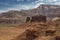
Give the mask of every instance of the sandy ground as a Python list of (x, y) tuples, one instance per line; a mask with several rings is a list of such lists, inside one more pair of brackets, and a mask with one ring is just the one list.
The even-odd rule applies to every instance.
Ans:
[[(39, 26), (39, 25), (36, 25), (37, 23), (32, 23), (31, 25), (30, 23), (26, 23), (26, 24), (24, 23), (24, 24), (19, 25), (17, 27), (9, 27), (9, 28), (2, 27), (0, 28), (0, 40), (11, 40), (16, 38), (28, 29), (29, 27), (35, 27), (35, 26)], [(38, 24), (40, 24), (38, 23)]]
[(15, 38), (26, 30), (26, 28), (21, 29), (23, 28), (0, 28), (0, 40), (10, 40)]

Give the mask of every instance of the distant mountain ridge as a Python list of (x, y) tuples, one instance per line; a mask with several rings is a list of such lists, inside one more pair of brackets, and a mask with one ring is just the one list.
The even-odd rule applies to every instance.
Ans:
[[(16, 20), (16, 21), (19, 20), (21, 21), (18, 21), (19, 23), (22, 22), (20, 23), (25, 22), (27, 16), (31, 16), (30, 17), (37, 14), (40, 15), (38, 14), (47, 16), (47, 18), (51, 18), (58, 17), (58, 16), (60, 13), (60, 6), (56, 5), (41, 5), (37, 8), (28, 10), (15, 11), (14, 10), (3, 13), (0, 14), (0, 19), (6, 20), (9, 19), (11, 20), (11, 24), (12, 23), (12, 19), (15, 19), (13, 21)], [(2, 20), (0, 20), (0, 24), (1, 23)], [(2, 22), (3, 24), (5, 21)], [(9, 21), (5, 22), (7, 23)], [(14, 23), (15, 23), (15, 22), (14, 21)]]
[[(46, 15), (47, 17), (49, 17), (49, 18), (57, 17), (59, 13), (60, 10), (60, 6), (57, 5), (40, 5), (38, 8), (35, 8), (35, 9), (30, 9), (30, 10), (23, 10), (21, 12), (27, 13), (26, 14), (30, 14), (30, 16), (35, 15), (35, 14)], [(42, 7), (44, 7), (42, 8)], [(33, 14), (31, 15), (31, 14)]]

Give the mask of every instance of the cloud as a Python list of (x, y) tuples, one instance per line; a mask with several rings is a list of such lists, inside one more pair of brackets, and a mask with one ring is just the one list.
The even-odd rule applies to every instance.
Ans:
[(15, 5), (14, 7), (8, 8), (6, 9), (8, 10), (3, 10), (1, 11), (0, 9), (0, 13), (9, 11), (10, 10), (19, 10), (17, 11), (21, 10), (24, 10), (33, 9), (35, 5), (28, 4), (30, 5)]
[(56, 2), (55, 5), (60, 5), (60, 2)]
[(60, 1), (58, 0), (38, 0), (36, 1), (31, 3), (36, 5), (32, 6), (35, 8), (39, 7), (41, 4), (53, 5), (60, 5)]
[[(23, 4), (18, 4), (20, 5), (15, 5), (15, 9), (16, 8), (21, 10), (22, 9), (26, 10), (34, 8), (35, 5), (29, 4), (25, 5), (27, 4), (21, 5)], [(18, 7), (17, 8), (17, 6), (18, 6)]]
[(21, 1), (25, 1), (23, 0), (17, 0), (17, 2)]
[(59, 0), (57, 0), (45, 0), (48, 2), (55, 2)]
[(0, 10), (0, 13), (7, 12), (9, 10)]
[(21, 0), (17, 0), (17, 2), (19, 1)]
[(55, 5), (60, 5), (60, 0), (38, 0), (34, 2), (36, 5), (35, 4), (35, 8), (39, 6), (40, 4), (44, 4)]

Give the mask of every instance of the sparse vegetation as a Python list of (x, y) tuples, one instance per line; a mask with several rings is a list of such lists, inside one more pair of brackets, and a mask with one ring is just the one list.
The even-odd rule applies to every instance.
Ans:
[(58, 32), (60, 32), (60, 24), (58, 27)]
[(0, 28), (5, 28), (16, 27), (15, 25), (9, 24), (0, 24)]

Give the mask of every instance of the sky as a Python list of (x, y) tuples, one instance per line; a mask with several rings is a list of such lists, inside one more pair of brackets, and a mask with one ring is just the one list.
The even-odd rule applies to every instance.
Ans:
[(0, 13), (3, 12), (5, 12), (11, 10), (26, 10), (36, 8), (40, 5), (42, 4), (55, 5), (60, 5), (60, 0), (0, 0)]

